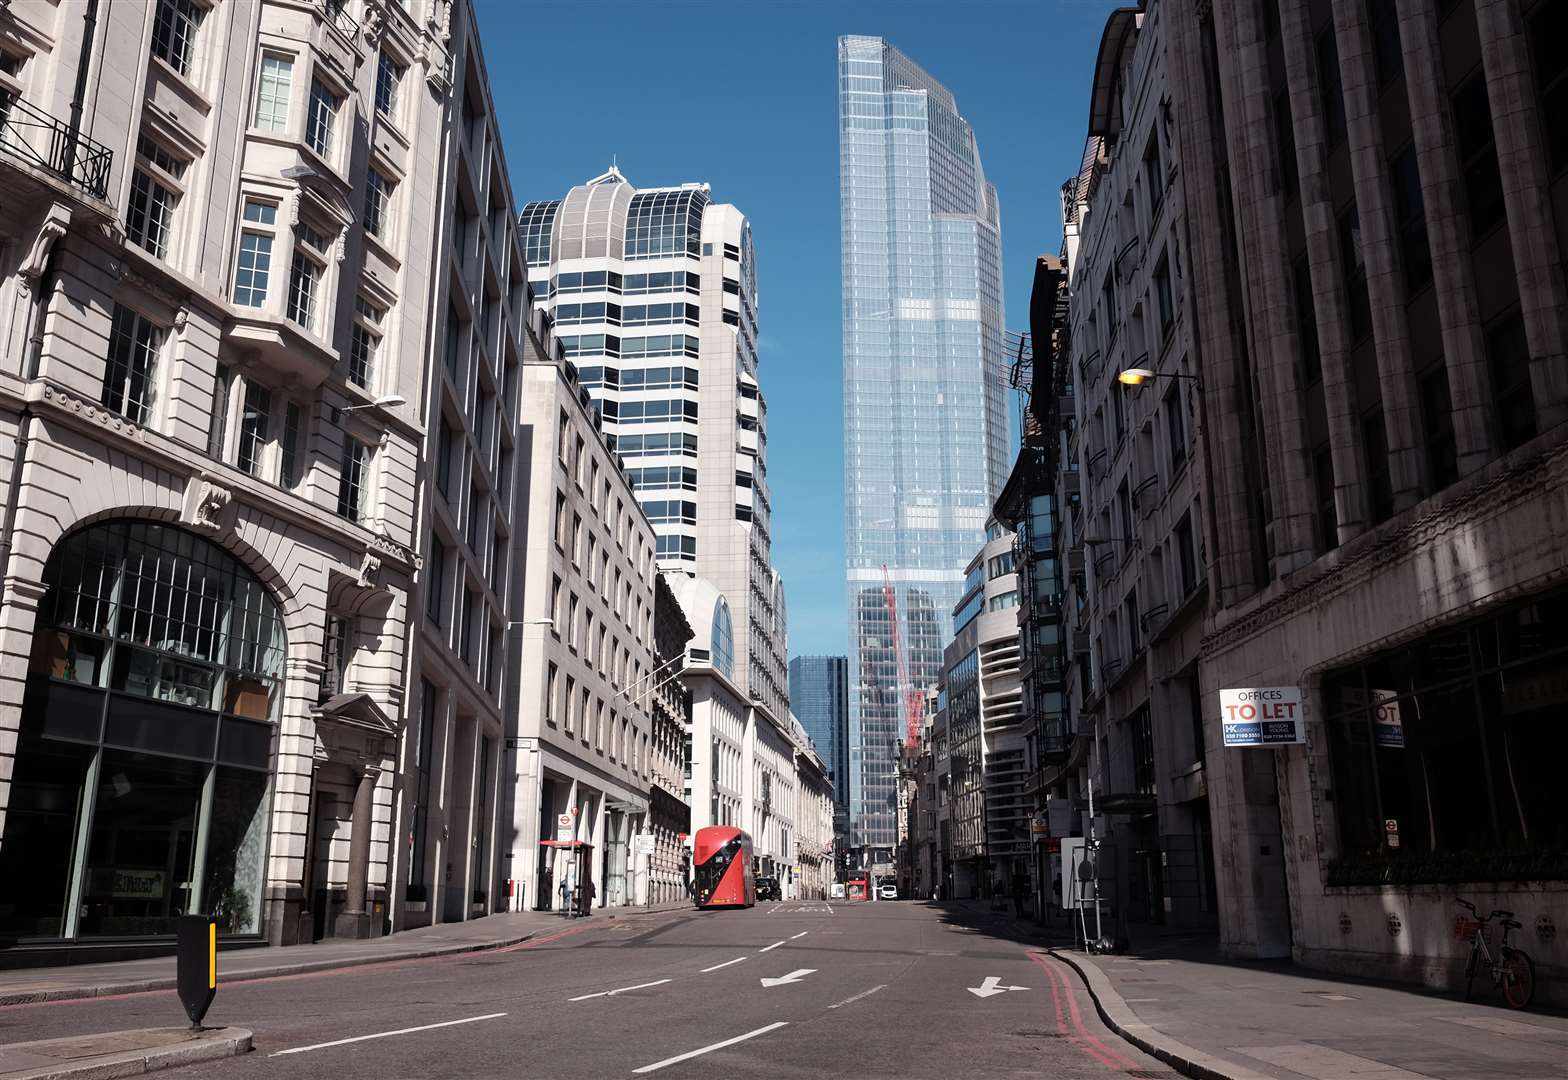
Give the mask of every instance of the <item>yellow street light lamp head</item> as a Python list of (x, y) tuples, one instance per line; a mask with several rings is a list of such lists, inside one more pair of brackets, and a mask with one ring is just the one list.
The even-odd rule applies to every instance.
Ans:
[(1146, 368), (1129, 368), (1119, 372), (1118, 381), (1123, 384), (1130, 386), (1138, 386), (1156, 376), (1155, 372)]

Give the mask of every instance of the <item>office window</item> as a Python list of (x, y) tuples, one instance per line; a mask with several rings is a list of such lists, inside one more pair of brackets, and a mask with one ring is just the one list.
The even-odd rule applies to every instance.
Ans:
[(379, 54), (375, 93), (375, 107), (378, 114), (395, 122), (401, 81), (406, 69), (383, 50)]
[(1419, 388), (1426, 447), (1429, 492), (1436, 492), (1458, 480), (1457, 447), (1446, 367), (1441, 361), (1420, 378)]
[(478, 610), (475, 591), (471, 587), (465, 586), (462, 593), (459, 635), (459, 656), (465, 662), (471, 663), (473, 658), (473, 648)]
[(575, 688), (577, 684), (572, 676), (568, 675), (566, 679), (562, 712), (563, 728), (566, 734), (571, 735), (575, 729), (574, 716), (574, 708), (576, 700)]
[(1299, 172), (1294, 134), (1293, 120), (1288, 89), (1281, 89), (1273, 97), (1274, 107), (1273, 111), (1279, 157), (1280, 182), (1283, 195), (1287, 201), (1299, 192)]
[(357, 297), (355, 303), (355, 321), (351, 336), (351, 344), (347, 374), (349, 381), (364, 389), (370, 389), (373, 377), (376, 355), (380, 345), (385, 309), (361, 297)]
[(221, 461), (225, 451), (230, 389), (232, 378), (232, 370), (229, 365), (220, 363), (216, 368), (208, 437), (208, 456)]
[(190, 0), (159, 0), (154, 20), (151, 48), (152, 54), (165, 62), (182, 76), (189, 77), (198, 30), (207, 12), (206, 8)]
[(1190, 515), (1181, 521), (1175, 532), (1175, 540), (1182, 598), (1189, 596), (1196, 588), (1201, 580), (1198, 566), (1194, 541), (1192, 520)]
[(348, 687), (347, 677), (352, 653), (352, 636), (353, 624), (350, 618), (328, 614), (325, 621), (323, 656), (323, 669), (320, 683), (319, 700), (324, 701), (337, 694), (346, 692)]
[(578, 615), (579, 599), (575, 592), (570, 592), (568, 600), (567, 625), (567, 644), (574, 652), (578, 650), (579, 639), (578, 635), (579, 619)]
[(144, 135), (138, 139), (136, 159), (126, 213), (126, 230), (128, 238), (139, 245), (150, 254), (161, 259), (167, 256), (172, 233), (173, 216), (181, 195), (179, 183), (189, 163), (176, 158)]
[(333, 150), (337, 115), (343, 100), (318, 79), (313, 78), (307, 118), (306, 135), (307, 144), (322, 158), (331, 160)]
[(1179, 385), (1174, 387), (1166, 394), (1162, 410), (1167, 430), (1172, 474), (1178, 471), (1185, 463), (1188, 445), (1182, 393)]
[(1512, 450), (1536, 435), (1535, 410), (1529, 372), (1530, 357), (1522, 317), (1516, 312), (1490, 326), (1486, 336), (1488, 363), (1496, 422), (1503, 450)]
[(1472, 242), (1504, 219), (1506, 212), (1485, 75), (1478, 70), (1451, 98), (1456, 140), (1464, 178), (1472, 231)]
[(1148, 190), (1151, 224), (1157, 215), (1162, 202), (1165, 189), (1165, 171), (1162, 163), (1158, 129), (1151, 133), (1144, 157), (1143, 162), (1144, 179)]
[(1313, 475), (1318, 537), (1318, 553), (1322, 554), (1338, 546), (1337, 527), (1337, 514), (1335, 498), (1335, 482), (1331, 452), (1328, 446), (1324, 445), (1316, 450), (1313, 456)]
[(1339, 235), (1344, 282), (1350, 311), (1350, 326), (1353, 340), (1358, 341), (1372, 332), (1372, 322), (1369, 290), (1367, 281), (1358, 208), (1353, 204), (1341, 214), (1339, 221)]
[(1362, 431), (1367, 470), (1368, 499), (1374, 525), (1386, 520), (1393, 515), (1393, 497), (1386, 430), (1382, 408), (1379, 406), (1369, 411), (1362, 420)]
[(1367, 14), (1372, 33), (1374, 55), (1379, 87), (1384, 88), (1404, 75), (1402, 51), (1395, 0), (1367, 0)]
[(1545, 128), (1550, 170), (1555, 173), (1568, 166), (1568, 50), (1563, 49), (1563, 42), (1568, 39), (1568, 5), (1559, 0), (1538, 4), (1529, 20), (1528, 31), (1540, 104), (1541, 118)]
[(253, 125), (257, 129), (282, 133), (287, 127), (293, 67), (292, 58), (272, 53), (264, 53), (259, 71)]
[(263, 463), (263, 451), (268, 440), (271, 421), (272, 395), (270, 389), (247, 377), (240, 423), (237, 464), (240, 469), (252, 475), (261, 475)]
[(339, 515), (353, 521), (360, 522), (367, 517), (370, 450), (366, 444), (351, 436), (345, 435), (340, 463), (340, 482), (336, 510)]
[(559, 670), (556, 663), (550, 661), (548, 665), (545, 686), (544, 714), (547, 724), (556, 725), (559, 721), (556, 704), (559, 684)]
[(553, 574), (550, 597), (550, 610), (551, 630), (558, 638), (561, 634), (563, 623), (562, 599), (563, 593), (563, 584), (561, 578)]
[(1162, 258), (1154, 274), (1154, 284), (1159, 320), (1159, 329), (1162, 340), (1170, 333), (1174, 322), (1174, 304), (1169, 263), (1168, 258)]
[(291, 269), (287, 308), (287, 318), (301, 327), (313, 332), (317, 331), (318, 298), (325, 269), (327, 239), (311, 227), (302, 222), (295, 228), (296, 242)]
[(272, 253), (277, 209), (276, 205), (246, 198), (242, 214), (243, 223), (237, 263), (233, 296), (234, 302), (240, 306), (262, 307), (266, 301), (269, 285)]
[(363, 220), (366, 231), (379, 239), (386, 240), (390, 235), (390, 204), (397, 184), (373, 166), (368, 169), (363, 211)]
[(1332, 150), (1345, 140), (1346, 132), (1346, 116), (1343, 98), (1341, 75), (1334, 30), (1332, 24), (1317, 34), (1315, 46), (1320, 102), (1325, 128), (1328, 149)]
[(300, 462), (303, 421), (301, 407), (291, 399), (285, 404), (283, 429), (280, 445), (280, 457), (279, 480), (282, 487), (291, 490), (296, 488), (301, 478)]
[(162, 344), (163, 331), (141, 315), (116, 303), (114, 310), (101, 399), (104, 406), (140, 425), (149, 420), (153, 400), (157, 356)]
[(1316, 322), (1315, 304), (1308, 258), (1304, 256), (1293, 265), (1293, 286), (1302, 382), (1307, 386), (1321, 379), (1321, 354)]
[(1412, 143), (1390, 161), (1395, 216), (1402, 250), (1407, 292), (1413, 293), (1432, 279), (1432, 265), (1426, 226), (1420, 176), (1415, 149)]
[(456, 435), (443, 414), (438, 421), (438, 436), (436, 442), (435, 485), (443, 497), (449, 497), (450, 484)]
[(426, 615), (433, 625), (440, 627), (444, 624), (445, 610), (444, 601), (447, 558), (447, 548), (439, 536), (431, 535), (430, 552), (425, 569), (427, 577), (426, 606)]

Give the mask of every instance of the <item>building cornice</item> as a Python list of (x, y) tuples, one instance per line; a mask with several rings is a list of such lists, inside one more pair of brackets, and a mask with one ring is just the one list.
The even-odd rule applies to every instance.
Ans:
[(1233, 648), (1263, 630), (1307, 610), (1328, 603), (1368, 583), (1394, 565), (1413, 558), (1457, 530), (1467, 529), (1541, 493), (1568, 491), (1568, 438), (1557, 432), (1554, 446), (1528, 445), (1495, 462), (1451, 488), (1419, 514), (1423, 504), (1315, 561), (1273, 592), (1254, 599), (1252, 608), (1237, 612), (1233, 620), (1203, 636), (1199, 656), (1206, 659)]

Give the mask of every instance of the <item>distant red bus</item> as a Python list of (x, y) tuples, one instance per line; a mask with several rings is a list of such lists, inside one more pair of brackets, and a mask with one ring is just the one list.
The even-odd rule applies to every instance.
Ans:
[(696, 905), (700, 908), (735, 906), (749, 907), (755, 905), (756, 887), (752, 861), (752, 840), (746, 832), (731, 826), (711, 826), (697, 830), (693, 843), (693, 867)]
[(852, 901), (867, 901), (870, 897), (868, 876), (862, 874), (850, 877), (847, 881), (846, 898)]

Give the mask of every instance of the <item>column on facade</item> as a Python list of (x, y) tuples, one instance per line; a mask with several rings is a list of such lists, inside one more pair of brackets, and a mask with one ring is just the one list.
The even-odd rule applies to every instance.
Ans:
[(379, 770), (367, 766), (361, 770), (357, 778), (351, 814), (351, 826), (346, 884), (345, 907), (340, 918), (348, 923), (349, 934), (340, 936), (364, 937), (369, 876), (369, 860), (372, 829), (374, 791)]
[(1419, 172), (1456, 443), (1459, 475), (1467, 475), (1494, 457), (1493, 406), (1472, 261), (1469, 257), (1468, 226), (1458, 198), (1464, 190), (1450, 119), (1442, 66), (1438, 16), (1429, 0), (1396, 0), (1414, 145)]
[(1513, 254), (1530, 362), (1530, 377), (1538, 432), (1568, 420), (1568, 332), (1562, 257), (1552, 208), (1549, 170), (1519, 0), (1476, 0), (1476, 17)]
[(1425, 465), (1413, 359), (1405, 300), (1407, 293), (1403, 269), (1398, 260), (1390, 180), (1378, 106), (1378, 81), (1364, 0), (1334, 0), (1332, 5), (1349, 151), (1371, 311), (1394, 511), (1399, 512), (1423, 498)]
[(1366, 459), (1354, 382), (1350, 370), (1349, 310), (1327, 168), (1327, 137), (1313, 58), (1313, 38), (1307, 20), (1309, 11), (1299, 4), (1281, 4), (1280, 13), (1282, 43), (1297, 160), (1299, 197), (1308, 259), (1335, 489), (1337, 544), (1347, 543), (1366, 529), (1367, 515), (1365, 488)]
[(1209, 545), (1214, 563), (1213, 602), (1221, 607), (1230, 606), (1254, 591), (1244, 462), (1251, 451), (1238, 424), (1225, 420), (1240, 415), (1248, 388), (1241, 377), (1241, 314), (1232, 309), (1239, 300), (1228, 292), (1224, 267), (1232, 260), (1225, 243), (1227, 209), (1215, 165), (1225, 157), (1221, 119), (1210, 106), (1202, 56), (1203, 18), (1196, 3), (1172, 4), (1165, 14), (1171, 86), (1181, 102), (1178, 109), (1184, 191), (1188, 205), (1185, 217), (1191, 306), (1200, 330), (1201, 416), (1204, 429), (1205, 485), (1211, 531)]
[(1292, 309), (1283, 224), (1283, 202), (1279, 186), (1269, 105), (1267, 49), (1258, 5), (1234, 4), (1228, 8), (1229, 19), (1216, 25), (1219, 72), (1235, 206), (1241, 225), (1244, 289), (1256, 346), (1252, 356), (1266, 445), (1274, 572), (1280, 578), (1311, 561), (1314, 549), (1304, 399), (1299, 386), (1299, 342), (1290, 315)]
[[(19, 739), (20, 725), (38, 604), (45, 592), (43, 585), (36, 580), (8, 573), (0, 585), (4, 589), (0, 612), (0, 842), (3, 842), (6, 814)], [(7, 433), (0, 429), (0, 439), (6, 438)]]
[[(302, 928), (297, 920), (312, 900), (303, 891), (310, 869), (305, 862), (310, 849), (310, 831), (316, 766), (316, 730), (309, 711), (316, 704), (324, 665), (320, 659), (322, 627), (298, 618), (291, 620), (288, 630), (291, 654), (285, 663), (282, 716), (279, 727), (270, 828), (271, 839), (266, 876), (267, 911), (263, 917), (273, 944), (289, 944), (310, 940), (309, 928)], [(317, 605), (304, 605), (306, 610), (320, 611)]]

